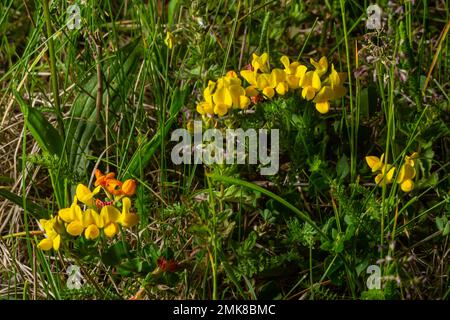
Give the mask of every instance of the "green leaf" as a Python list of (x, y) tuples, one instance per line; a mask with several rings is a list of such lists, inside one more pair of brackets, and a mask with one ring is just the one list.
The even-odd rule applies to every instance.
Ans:
[(136, 150), (131, 159), (124, 173), (123, 177), (119, 177), (125, 179), (134, 177), (138, 175), (140, 171), (140, 168), (145, 168), (148, 164), (156, 151), (160, 149), (161, 143), (165, 137), (168, 133), (180, 110), (183, 105), (189, 91), (187, 86), (180, 91), (177, 87), (174, 92), (172, 103), (170, 109), (170, 117), (166, 122), (164, 126), (162, 134), (160, 130), (154, 135), (150, 141), (145, 142), (139, 146), (138, 150)]
[[(99, 126), (96, 117), (96, 98), (98, 81), (95, 73), (90, 78), (86, 79), (82, 92), (75, 98), (71, 111), (71, 118), (65, 121), (66, 134), (69, 165), (72, 170), (81, 173), (85, 173), (85, 164), (91, 143)], [(105, 105), (109, 94), (110, 115), (109, 124), (113, 124), (116, 120), (115, 114), (119, 113), (124, 106), (120, 100), (123, 94), (126, 94), (132, 87), (133, 82), (131, 77), (135, 74), (138, 64), (137, 62), (140, 56), (140, 47), (134, 42), (121, 49), (121, 52), (116, 55), (117, 59), (110, 62), (110, 69), (107, 73), (109, 77), (105, 79), (105, 85), (109, 86), (108, 90), (104, 90), (102, 98), (103, 105)], [(126, 57), (123, 62), (119, 57)]]
[(57, 130), (48, 122), (40, 111), (34, 108), (29, 107), (27, 103), (23, 99), (17, 91), (15, 91), (14, 94), (16, 98), (19, 103), (20, 108), (25, 117), (27, 121), (27, 127), (30, 131), (33, 137), (36, 141), (42, 150), (54, 155), (61, 156), (63, 148), (63, 140), (61, 136)]
[[(29, 200), (26, 200), (26, 205), (28, 212), (30, 212), (33, 217), (37, 219), (46, 218), (48, 218), (49, 215), (47, 210), (39, 205)], [(3, 197), (7, 199), (17, 205), (23, 208), (23, 201), (22, 197), (15, 194), (1, 187), (0, 188), (0, 197)]]
[(447, 236), (450, 232), (450, 222), (447, 222), (447, 223), (444, 228), (443, 231), (442, 235), (445, 236)]
[[(15, 96), (23, 113), (26, 120), (28, 130), (29, 130), (41, 149), (48, 154), (55, 155), (60, 158), (63, 158), (63, 152), (64, 140), (56, 129), (48, 122), (40, 111), (34, 108), (30, 108), (17, 91), (14, 91)], [(54, 191), (55, 196), (59, 208), (65, 207), (65, 199), (64, 195), (65, 183), (64, 178), (60, 176), (59, 168), (56, 170), (49, 169), (50, 177)]]
[(447, 221), (446, 217), (436, 217), (436, 223), (438, 230), (443, 231), (444, 228)]
[(105, 251), (101, 258), (104, 264), (109, 266), (113, 266), (119, 264), (122, 260), (128, 256), (127, 252), (128, 252), (127, 244), (122, 241), (120, 241), (114, 244)]
[[(136, 258), (134, 259), (128, 260), (121, 263), (117, 268), (118, 272), (123, 276), (132, 276), (133, 274), (137, 274), (143, 272), (144, 266), (144, 260), (143, 262), (140, 258)], [(148, 269), (145, 271), (149, 272), (149, 265), (147, 264), (145, 269)]]
[(368, 118), (369, 116), (369, 95), (368, 88), (363, 88), (360, 92), (359, 96), (360, 98), (360, 113), (363, 119), (364, 118)]
[(350, 169), (349, 171), (348, 159), (345, 154), (339, 159), (339, 160), (336, 167), (337, 173), (337, 175), (340, 180), (345, 178), (349, 173)]
[(0, 183), (11, 184), (12, 184), (16, 181), (13, 178), (5, 176), (0, 176)]
[(237, 279), (231, 265), (229, 265), (227, 260), (222, 253), (220, 257), (221, 262), (221, 266), (223, 266), (223, 268), (229, 279), (235, 286), (237, 290), (238, 290), (242, 297), (246, 297), (240, 283)]
[(356, 275), (359, 276), (362, 272), (366, 270), (369, 264), (369, 261), (367, 260), (362, 261), (360, 264), (359, 263), (356, 267)]
[(173, 23), (175, 16), (175, 12), (178, 6), (179, 2), (179, 0), (170, 0), (168, 7), (168, 24), (170, 27)]

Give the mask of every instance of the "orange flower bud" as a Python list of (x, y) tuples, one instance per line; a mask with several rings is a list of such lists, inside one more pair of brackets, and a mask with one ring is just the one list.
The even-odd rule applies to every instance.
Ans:
[(132, 179), (129, 179), (125, 181), (122, 186), (122, 191), (123, 195), (127, 196), (131, 196), (135, 194), (136, 190), (136, 181)]
[(122, 182), (119, 181), (115, 179), (107, 179), (106, 182), (106, 188), (108, 192), (112, 194), (117, 196), (122, 194), (122, 189), (121, 191), (122, 186)]
[(96, 179), (98, 179), (103, 176), (104, 176), (102, 172), (98, 169), (95, 170), (95, 175)]
[(108, 180), (114, 179), (115, 178), (115, 174), (114, 172), (108, 173), (105, 175), (98, 169), (96, 169), (95, 174), (96, 180), (94, 185), (97, 186), (101, 185), (102, 187), (106, 187), (108, 183)]

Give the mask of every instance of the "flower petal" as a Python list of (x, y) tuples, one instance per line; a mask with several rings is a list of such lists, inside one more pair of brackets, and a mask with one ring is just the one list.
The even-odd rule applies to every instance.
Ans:
[(365, 159), (368, 165), (372, 170), (373, 173), (381, 168), (381, 163), (380, 158), (379, 158), (375, 156), (366, 156)]
[(315, 91), (313, 87), (309, 86), (307, 87), (305, 87), (302, 91), (302, 97), (307, 100), (311, 100), (313, 99), (315, 95)]
[(224, 116), (228, 111), (228, 106), (224, 104), (216, 104), (214, 107), (214, 113), (218, 115), (219, 116)]
[(301, 82), (302, 80), (302, 79), (305, 75), (307, 71), (307, 67), (303, 65), (299, 65), (296, 69), (295, 76), (300, 79)]
[(284, 69), (289, 69), (290, 65), (290, 62), (288, 57), (286, 56), (282, 56), (280, 60), (283, 65), (286, 68)]
[(239, 98), (239, 107), (242, 109), (246, 109), (250, 104), (250, 100), (247, 96), (243, 95), (242, 94)]
[(329, 112), (330, 106), (329, 102), (327, 101), (323, 102), (317, 103), (315, 105), (316, 110), (320, 112), (321, 114), (325, 114)]
[(207, 102), (202, 102), (198, 104), (196, 108), (197, 112), (202, 115), (209, 114), (207, 115), (212, 115), (214, 114), (214, 110), (213, 105)]
[(58, 251), (60, 246), (61, 240), (61, 236), (58, 234), (57, 236), (53, 238), (53, 243), (52, 245), (54, 250)]
[(405, 192), (409, 192), (413, 190), (414, 188), (414, 183), (411, 179), (407, 179), (401, 183), (401, 190)]
[(326, 57), (324, 56), (318, 61), (320, 62), (317, 62), (313, 59), (311, 57), (310, 62), (315, 68), (317, 73), (321, 76), (327, 72), (328, 66), (328, 62)]
[(312, 87), (317, 91), (319, 91), (321, 88), (321, 81), (318, 73), (317, 72), (313, 72), (312, 79)]
[[(73, 212), (72, 208), (68, 207), (70, 208), (64, 208), (59, 210), (58, 213), (59, 216), (63, 221), (68, 223), (74, 220)], [(43, 226), (45, 229), (44, 225)]]
[(251, 97), (258, 96), (259, 94), (259, 93), (255, 86), (250, 86), (246, 88), (245, 89), (246, 96)]
[(284, 82), (280, 82), (276, 87), (276, 92), (280, 95), (285, 95), (288, 90), (288, 87), (286, 83)]
[(118, 227), (116, 223), (112, 222), (112, 223), (107, 224), (104, 229), (104, 232), (107, 237), (110, 238), (114, 237), (118, 232), (119, 231)]
[(275, 92), (273, 88), (269, 87), (267, 87), (263, 89), (263, 92), (262, 92), (265, 97), (270, 99), (274, 96)]
[(97, 238), (99, 236), (100, 232), (97, 226), (93, 224), (87, 227), (85, 231), (85, 238), (89, 240), (93, 240)]
[(122, 186), (122, 193), (126, 196), (131, 196), (135, 194), (136, 190), (136, 181), (132, 179), (129, 179), (125, 181)]
[(78, 200), (79, 200), (83, 203), (89, 206), (93, 206), (94, 205), (93, 194), (89, 189), (88, 187), (82, 184), (78, 184), (76, 190), (76, 196)]
[(101, 209), (100, 216), (104, 224), (106, 225), (112, 222), (116, 222), (119, 220), (120, 216), (120, 212), (118, 209), (111, 205), (106, 205), (108, 206), (105, 206)]
[(78, 236), (82, 233), (84, 229), (83, 224), (79, 221), (73, 221), (68, 224), (66, 229), (69, 234), (73, 236)]
[(45, 251), (52, 249), (53, 245), (53, 240), (49, 238), (45, 238), (41, 240), (38, 245), (39, 248)]
[(213, 96), (213, 100), (216, 105), (219, 104), (223, 104), (227, 106), (231, 106), (232, 104), (232, 97), (228, 88), (223, 87), (218, 89), (217, 89)]
[(251, 85), (256, 85), (256, 73), (254, 71), (248, 70), (242, 70), (241, 72), (240, 70), (240, 75)]

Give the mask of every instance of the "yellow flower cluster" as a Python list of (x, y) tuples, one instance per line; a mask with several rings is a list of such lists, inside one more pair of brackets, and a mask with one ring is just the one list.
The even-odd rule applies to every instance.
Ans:
[(328, 61), (326, 57), (322, 57), (318, 62), (313, 59), (309, 60), (315, 70), (310, 70), (304, 65), (297, 61), (291, 62), (287, 56), (283, 56), (280, 60), (285, 69), (275, 68), (270, 71), (269, 62), (269, 57), (266, 52), (259, 56), (254, 53), (251, 64), (248, 69), (240, 71), (240, 75), (249, 85), (244, 88), (241, 80), (234, 71), (230, 71), (216, 82), (210, 80), (203, 92), (204, 100), (197, 105), (197, 111), (202, 115), (214, 115), (223, 116), (232, 108), (246, 109), (251, 102), (256, 103), (262, 99), (272, 99), (276, 94), (284, 95), (291, 90), (300, 89), (302, 98), (314, 102), (317, 110), (323, 114), (328, 113), (330, 106), (329, 101), (341, 98), (347, 92), (343, 85), (346, 78), (345, 73), (338, 73), (332, 64), (331, 69), (327, 77), (328, 67)]
[[(392, 183), (396, 168), (393, 165), (384, 163), (384, 154), (382, 154), (380, 158), (373, 156), (366, 156), (366, 161), (371, 170), (378, 173), (375, 177), (375, 182), (379, 185), (388, 184)], [(400, 186), (401, 190), (405, 192), (411, 192), (414, 188), (414, 179), (416, 175), (415, 160), (419, 155), (415, 152), (409, 156), (405, 156), (404, 162), (400, 168), (400, 172), (398, 173), (396, 181)]]
[[(103, 189), (110, 200), (112, 197), (110, 185), (115, 182), (114, 175), (109, 180), (104, 178), (109, 175), (98, 177), (96, 183), (97, 187), (92, 191), (86, 186), (79, 183), (76, 189), (76, 194), (70, 207), (59, 210), (58, 215), (54, 216), (47, 220), (41, 218), (40, 223), (45, 232), (45, 238), (39, 242), (38, 247), (44, 250), (59, 249), (62, 238), (69, 235), (76, 237), (84, 234), (85, 238), (89, 240), (93, 240), (100, 236), (100, 230), (103, 230), (103, 234), (110, 239), (119, 233), (119, 225), (126, 228), (132, 227), (138, 223), (139, 219), (135, 213), (130, 212), (132, 205), (131, 201), (129, 197), (135, 193), (136, 183), (130, 179), (121, 184), (120, 194), (114, 195), (114, 200), (104, 202), (95, 196)], [(84, 203), (84, 210), (80, 207), (79, 202)], [(121, 204), (121, 211), (117, 208)]]
[(242, 81), (234, 71), (230, 71), (225, 76), (218, 79), (217, 82), (209, 81), (208, 86), (203, 90), (204, 101), (199, 103), (197, 106), (197, 111), (203, 115), (207, 114), (211, 115), (215, 114), (222, 116), (226, 114), (230, 108), (234, 107), (235, 108), (246, 109), (250, 104), (250, 99), (247, 97), (246, 92), (242, 86)]

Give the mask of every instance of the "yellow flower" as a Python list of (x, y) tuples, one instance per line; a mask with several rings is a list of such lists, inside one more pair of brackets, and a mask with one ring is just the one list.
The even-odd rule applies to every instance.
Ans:
[(259, 93), (256, 87), (254, 86), (247, 86), (249, 87), (245, 88), (246, 96), (249, 97), (255, 97), (259, 95)]
[(245, 109), (250, 105), (250, 99), (246, 95), (245, 89), (241, 86), (242, 82), (241, 80), (234, 71), (229, 71), (226, 75), (223, 80), (225, 85), (228, 87), (230, 94), (232, 98), (232, 106), (236, 108)]
[(252, 55), (252, 59), (253, 57), (251, 64), (254, 70), (254, 72), (258, 72), (259, 70), (262, 72), (269, 72), (268, 63), (268, 59), (269, 57), (267, 53), (264, 53), (260, 56), (259, 56), (255, 54)]
[(77, 199), (88, 206), (94, 206), (95, 203), (94, 196), (100, 191), (101, 187), (100, 185), (98, 186), (91, 192), (89, 188), (86, 186), (82, 184), (78, 184), (76, 190), (76, 195)]
[(379, 158), (375, 156), (366, 156), (366, 158), (365, 159), (368, 165), (372, 170), (372, 172), (380, 171), (384, 164), (384, 153), (383, 155), (382, 153), (381, 158)]
[(86, 239), (91, 240), (92, 240), (98, 237), (100, 232), (99, 229), (104, 227), (103, 219), (101, 217), (95, 210), (91, 209), (87, 209), (84, 213), (83, 218), (83, 226), (85, 229), (85, 235)]
[(257, 74), (255, 71), (249, 70), (240, 70), (240, 75), (251, 85), (246, 88), (245, 89), (246, 96), (250, 97), (254, 97), (259, 95), (259, 93), (257, 89)]
[(229, 87), (229, 91), (231, 95), (232, 99), (232, 103), (233, 107), (237, 107), (238, 108), (243, 109), (247, 108), (250, 103), (250, 99), (246, 96), (246, 92), (244, 88), (239, 85), (232, 85)]
[(308, 100), (312, 100), (317, 92), (321, 89), (321, 81), (319, 75), (316, 71), (310, 71), (305, 73), (305, 74), (300, 81), (300, 85), (302, 88), (302, 96), (303, 98)]
[(60, 246), (61, 240), (61, 236), (56, 230), (58, 229), (57, 225), (59, 224), (58, 217), (56, 216), (48, 220), (42, 218), (39, 222), (42, 228), (44, 229), (46, 238), (45, 238), (38, 243), (38, 247), (43, 250), (46, 251), (53, 249), (58, 250)]
[(284, 71), (285, 71), (287, 75), (295, 75), (298, 67), (300, 66), (300, 63), (297, 61), (295, 61), (291, 63), (288, 57), (286, 56), (282, 56), (280, 59), (281, 62), (285, 68)]
[(259, 74), (257, 78), (257, 87), (263, 94), (265, 98), (271, 99), (275, 94), (275, 92), (270, 82), (270, 74), (269, 74), (263, 73), (265, 74)]
[[(246, 109), (250, 104), (250, 99), (244, 94), (239, 96), (239, 108), (244, 109)], [(245, 93), (246, 93), (245, 89), (244, 92)]]
[(265, 98), (272, 98), (275, 94), (274, 88), (277, 86), (272, 86), (273, 80), (271, 74), (264, 73), (260, 74), (256, 73), (256, 71), (246, 70), (241, 70), (241, 76), (251, 85), (245, 89), (248, 96), (253, 97), (258, 95), (260, 90)]
[(278, 69), (273, 69), (270, 76), (270, 86), (275, 89), (275, 90), (278, 94), (283, 95), (288, 91), (288, 85), (286, 82), (286, 74), (284, 70)]
[(214, 113), (214, 109), (213, 105), (206, 102), (201, 102), (197, 105), (196, 109), (199, 114), (204, 115), (213, 115)]
[(77, 203), (77, 198), (75, 195), (72, 205), (68, 208), (66, 208), (59, 210), (58, 215), (63, 221), (67, 223), (66, 231), (71, 235), (76, 236), (80, 235), (83, 231), (83, 226), (82, 222), (83, 218), (81, 209)]
[(405, 156), (405, 163), (408, 164), (413, 167), (415, 166), (415, 158), (416, 160), (419, 156), (420, 155), (416, 152), (414, 152), (409, 156)]
[(74, 220), (67, 225), (66, 229), (69, 234), (73, 236), (79, 236), (84, 231), (84, 227), (81, 221), (78, 220)]
[(126, 197), (122, 199), (122, 213), (121, 213), (119, 221), (122, 226), (128, 228), (138, 224), (139, 220), (139, 217), (134, 213), (130, 213), (131, 203), (130, 199)]
[(388, 184), (392, 183), (393, 176), (395, 172), (396, 168), (390, 164), (386, 164), (388, 165), (383, 166), (381, 170), (381, 173), (385, 179)]
[(317, 94), (314, 99), (315, 104), (315, 108), (321, 113), (324, 114), (328, 112), (330, 107), (329, 100), (333, 99), (333, 91), (331, 87), (329, 86), (325, 86), (321, 88), (321, 89)]
[(247, 97), (245, 89), (241, 85), (242, 81), (234, 71), (228, 71), (226, 75), (218, 79), (217, 83), (210, 81), (207, 88), (205, 88), (203, 94), (204, 100), (197, 105), (196, 110), (202, 115), (212, 115), (216, 114), (219, 116), (223, 116), (228, 113), (229, 109), (233, 107), (243, 109), (247, 108), (250, 104), (250, 99)]
[(99, 228), (94, 224), (90, 224), (85, 230), (85, 238), (89, 240), (93, 240), (97, 238), (99, 236), (100, 232)]
[(411, 156), (405, 156), (405, 160), (403, 165), (401, 166), (400, 171), (397, 177), (397, 181), (400, 185), (401, 190), (405, 192), (409, 192), (413, 190), (414, 188), (414, 183), (413, 179), (414, 179), (416, 175), (415, 162), (414, 160), (418, 157), (418, 155), (415, 151)]
[(120, 212), (118, 209), (111, 205), (107, 205), (102, 208), (100, 215), (104, 225), (104, 229), (103, 229), (106, 236), (110, 238), (114, 237), (119, 231), (118, 224), (117, 224), (120, 218)]
[(415, 185), (414, 186), (414, 182), (410, 179), (406, 179), (408, 180), (405, 180), (400, 184), (401, 188), (401, 190), (407, 193), (413, 190)]
[(320, 76), (324, 75), (327, 71), (328, 69), (328, 62), (326, 57), (324, 56), (318, 61), (320, 62), (317, 62), (313, 59), (311, 57), (310, 62), (315, 68), (315, 72)]
[[(39, 248), (45, 251), (49, 251), (50, 250), (54, 247), (53, 244), (53, 239), (49, 238), (45, 238), (41, 240), (38, 245)], [(58, 243), (58, 248), (53, 249), (55, 250), (57, 250), (59, 249), (59, 245)]]
[(218, 82), (218, 86), (223, 86), (221, 85), (228, 87), (233, 85), (240, 86), (241, 86), (242, 81), (241, 80), (237, 75), (235, 71), (231, 70), (232, 71), (228, 71), (224, 77), (219, 78)]
[(214, 107), (212, 95), (214, 90), (216, 86), (216, 83), (212, 81), (208, 81), (208, 86), (204, 89), (203, 93), (204, 101), (199, 103), (197, 106), (197, 112), (202, 115), (213, 115), (214, 113)]
[(232, 105), (232, 97), (230, 92), (228, 88), (222, 86), (216, 90), (213, 96), (214, 108), (214, 113), (220, 116), (221, 116), (225, 115), (228, 111), (228, 110)]
[[(407, 192), (411, 192), (414, 188), (414, 179), (416, 175), (415, 164), (415, 160), (419, 155), (415, 152), (410, 156), (405, 156), (405, 160), (400, 169), (395, 182), (399, 184), (402, 191)], [(373, 156), (367, 156), (366, 161), (373, 172), (381, 171), (376, 175), (375, 182), (380, 185), (392, 183), (396, 168), (390, 164), (384, 164), (384, 153), (380, 158)]]
[(241, 76), (252, 86), (256, 87), (257, 85), (257, 74), (255, 71), (249, 70), (241, 70), (240, 73)]
[[(77, 203), (77, 196), (75, 196), (72, 205), (68, 208), (61, 209), (58, 213), (59, 218), (67, 224), (66, 229), (67, 233), (73, 236), (78, 236), (82, 234), (85, 229), (89, 227), (89, 231), (84, 232), (87, 239), (92, 239), (96, 238), (94, 229), (103, 228), (103, 223), (100, 217), (96, 211), (92, 209), (87, 209), (84, 213), (80, 207)], [(78, 194), (83, 194), (86, 190), (83, 185), (79, 184), (77, 188)], [(92, 224), (95, 227), (91, 227)], [(89, 200), (90, 198), (86, 198)]]
[(282, 56), (280, 60), (285, 68), (284, 70), (286, 74), (286, 82), (287, 82), (290, 89), (297, 89), (299, 86), (300, 81), (303, 77), (307, 70), (306, 66), (302, 65), (297, 61), (295, 61), (291, 63), (288, 57), (286, 56)]
[(395, 172), (395, 167), (389, 164), (387, 165), (382, 167), (381, 172), (382, 173), (377, 174), (375, 178), (375, 180), (376, 184), (381, 186), (385, 184), (389, 184), (392, 183), (393, 176)]
[(388, 184), (392, 183), (393, 176), (395, 172), (395, 167), (389, 164), (385, 165), (384, 160), (384, 154), (382, 154), (380, 158), (379, 158), (375, 156), (366, 156), (365, 160), (369, 166), (372, 170), (372, 172), (376, 172), (380, 171), (380, 173), (376, 175), (375, 180), (376, 184), (379, 185)]
[(346, 78), (346, 74), (344, 73), (339, 73), (334, 69), (334, 65), (332, 63), (331, 73), (330, 71), (329, 80), (333, 93), (333, 99), (338, 99), (344, 96), (346, 92), (346, 88), (343, 86), (343, 82), (344, 82)]
[(166, 34), (165, 40), (164, 41), (167, 46), (170, 50), (173, 48), (174, 38), (172, 33), (168, 31)]

